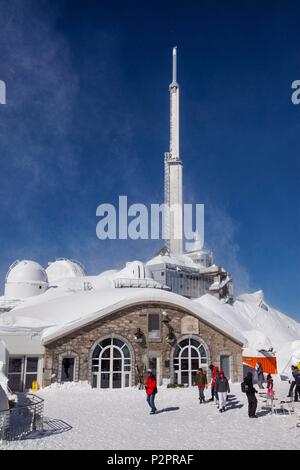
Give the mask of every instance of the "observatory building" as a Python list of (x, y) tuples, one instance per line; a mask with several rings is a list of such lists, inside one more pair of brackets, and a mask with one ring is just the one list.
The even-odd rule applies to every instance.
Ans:
[(79, 262), (66, 259), (55, 260), (45, 269), (34, 261), (17, 261), (9, 269), (5, 282), (4, 296), (0, 298), (0, 365), (9, 380), (9, 387), (14, 391), (22, 391), (30, 389), (33, 380), (37, 380), (40, 386), (47, 386), (54, 382), (63, 382), (85, 380), (93, 387), (104, 388), (120, 388), (134, 386), (148, 367), (155, 369), (159, 384), (175, 383), (189, 386), (193, 384), (197, 370), (200, 366), (210, 374), (209, 363), (220, 366), (232, 381), (242, 380), (242, 350), (245, 340), (239, 331), (209, 308), (198, 302), (200, 296), (208, 295), (225, 304), (233, 301), (231, 276), (221, 267), (214, 264), (212, 253), (195, 244), (192, 250), (185, 252), (182, 228), (183, 191), (182, 182), (183, 163), (180, 157), (179, 134), (179, 85), (177, 81), (177, 49), (173, 48), (173, 77), (169, 87), (170, 97), (170, 147), (164, 158), (165, 179), (165, 204), (178, 207), (168, 218), (169, 235), (163, 249), (146, 263), (139, 261), (128, 262), (122, 269), (106, 271), (95, 276), (89, 276)]

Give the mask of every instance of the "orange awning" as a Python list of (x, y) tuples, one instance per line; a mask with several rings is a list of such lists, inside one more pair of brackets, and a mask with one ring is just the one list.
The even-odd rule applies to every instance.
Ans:
[(277, 374), (277, 362), (276, 357), (255, 357), (243, 356), (243, 363), (247, 365), (252, 368), (256, 368), (255, 367), (257, 363), (261, 363), (264, 373)]

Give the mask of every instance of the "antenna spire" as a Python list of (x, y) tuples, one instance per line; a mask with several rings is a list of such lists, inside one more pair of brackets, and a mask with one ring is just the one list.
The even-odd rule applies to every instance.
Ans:
[(179, 85), (177, 82), (177, 47), (174, 47), (172, 56), (173, 62), (173, 72), (172, 82), (169, 87), (170, 99), (170, 144), (169, 151), (165, 155), (165, 201), (169, 210), (166, 223), (167, 231), (166, 245), (171, 254), (181, 254), (183, 251), (183, 211), (182, 178), (182, 163), (180, 159), (179, 142)]
[(177, 46), (173, 47), (173, 83), (176, 83), (177, 81)]

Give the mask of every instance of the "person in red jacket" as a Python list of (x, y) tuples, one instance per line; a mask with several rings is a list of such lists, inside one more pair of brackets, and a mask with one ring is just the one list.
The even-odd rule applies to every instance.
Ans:
[(150, 414), (154, 414), (157, 410), (155, 406), (155, 396), (157, 392), (157, 383), (156, 378), (154, 373), (155, 372), (150, 369), (148, 370), (148, 374), (145, 384), (146, 391), (147, 401), (151, 409)]
[(210, 401), (214, 401), (215, 398), (217, 405), (218, 403), (218, 395), (215, 389), (215, 387), (216, 379), (217, 379), (219, 375), (219, 371), (218, 367), (212, 364), (208, 367), (211, 371), (211, 397)]

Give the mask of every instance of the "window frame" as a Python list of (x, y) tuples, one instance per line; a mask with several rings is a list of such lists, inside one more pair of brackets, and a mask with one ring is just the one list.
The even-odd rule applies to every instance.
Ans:
[[(39, 374), (39, 369), (40, 355), (19, 355), (16, 354), (8, 356), (10, 357), (8, 359), (7, 374), (8, 379), (9, 381), (11, 376), (19, 376), (19, 390), (13, 390), (11, 391), (21, 392), (21, 393), (29, 391), (32, 387), (26, 387), (27, 378), (30, 376), (33, 376), (32, 381), (38, 380)], [(21, 372), (10, 372), (10, 359), (21, 359)], [(37, 359), (36, 371), (27, 372), (27, 361), (32, 358)]]
[[(193, 376), (199, 367), (204, 368), (208, 374), (209, 368), (209, 352), (203, 340), (194, 336), (187, 336), (189, 337), (184, 337), (179, 340), (174, 349), (173, 356), (173, 367), (174, 377), (175, 383), (182, 384), (183, 375), (187, 375), (188, 381), (187, 386), (193, 386)], [(193, 359), (198, 361), (197, 369), (192, 368), (192, 363)], [(182, 367), (182, 360), (186, 360), (188, 365), (187, 369)], [(192, 354), (192, 350), (197, 352), (197, 357)], [(201, 348), (203, 348), (205, 354), (203, 355), (201, 352)], [(198, 346), (194, 345), (197, 341)], [(187, 354), (183, 353), (187, 352)]]
[[(159, 312), (151, 311), (153, 312), (148, 312), (147, 319), (147, 326), (148, 340), (151, 342), (157, 342), (161, 341), (162, 336), (161, 327), (162, 329), (161, 317), (161, 313)], [(154, 316), (158, 317), (158, 327), (160, 328), (156, 329), (150, 330), (150, 316), (152, 315), (156, 315)], [(151, 332), (155, 332), (159, 335), (151, 334)]]
[[(118, 388), (124, 388), (131, 387), (132, 373), (132, 353), (126, 340), (115, 336), (110, 336), (99, 340), (93, 350), (91, 358), (92, 364), (92, 380), (93, 388), (105, 388), (109, 389)], [(121, 387), (114, 387), (113, 385), (118, 377), (120, 380)], [(103, 370), (103, 361), (108, 361), (108, 370)], [(115, 369), (114, 367), (117, 361), (121, 363), (121, 369)], [(120, 356), (116, 357), (114, 354), (115, 350), (119, 352)], [(105, 357), (104, 354), (105, 352), (109, 352), (109, 356)], [(108, 386), (102, 387), (105, 382)]]
[(78, 382), (79, 380), (79, 355), (73, 351), (66, 351), (66, 352), (59, 354), (58, 375), (57, 380), (58, 378), (58, 383), (66, 383), (66, 381), (62, 381), (62, 373), (63, 369), (62, 368), (63, 360), (66, 359), (74, 359), (73, 380), (68, 382)]

